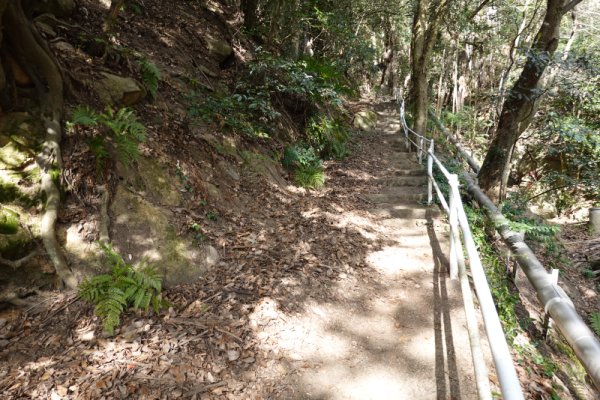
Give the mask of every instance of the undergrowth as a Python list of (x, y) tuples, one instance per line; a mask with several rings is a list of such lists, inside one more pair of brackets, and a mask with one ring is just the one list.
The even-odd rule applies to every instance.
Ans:
[(146, 129), (138, 120), (134, 111), (127, 108), (121, 108), (116, 110), (111, 107), (107, 107), (104, 113), (98, 113), (88, 107), (81, 106), (74, 109), (72, 118), (68, 125), (71, 129), (76, 126), (97, 127), (103, 128), (92, 133), (88, 140), (88, 144), (95, 157), (97, 169), (101, 169), (112, 148), (116, 155), (117, 159), (127, 166), (128, 166), (139, 157), (138, 145), (146, 140)]
[(110, 246), (100, 245), (113, 269), (111, 273), (96, 276), (90, 279), (86, 279), (79, 287), (79, 294), (80, 298), (95, 305), (95, 314), (102, 319), (103, 328), (110, 335), (114, 335), (114, 330), (120, 323), (120, 317), (129, 308), (140, 309), (148, 311), (150, 307), (156, 312), (166, 305), (166, 301), (161, 297), (162, 285), (162, 279), (153, 267), (144, 263), (136, 267), (125, 262), (121, 255)]
[(298, 144), (287, 147), (284, 152), (282, 163), (286, 169), (292, 173), (294, 181), (298, 186), (313, 189), (317, 189), (321, 187), (325, 184), (325, 174), (321, 160), (313, 147), (303, 144)]
[(160, 70), (158, 68), (154, 63), (147, 59), (145, 57), (139, 61), (140, 74), (141, 74), (144, 85), (150, 94), (152, 98), (155, 98), (158, 90), (158, 87), (161, 76)]

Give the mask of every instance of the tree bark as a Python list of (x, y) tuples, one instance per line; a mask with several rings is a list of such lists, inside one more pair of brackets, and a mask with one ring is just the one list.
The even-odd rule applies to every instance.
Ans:
[(57, 274), (60, 278), (62, 283), (69, 288), (77, 287), (77, 281), (70, 270), (56, 238), (55, 228), (60, 200), (60, 193), (55, 179), (60, 175), (62, 161), (60, 148), (61, 132), (61, 122), (63, 107), (63, 81), (60, 69), (46, 44), (25, 15), (20, 1), (8, 1), (8, 6), (2, 16), (2, 21), (6, 36), (6, 41), (2, 42), (2, 46), (8, 46), (12, 55), (27, 66), (37, 90), (40, 108), (39, 117), (44, 124), (45, 140), (36, 159), (41, 171), (41, 188), (46, 196), (45, 210), (42, 216), (40, 232), (46, 251), (54, 266)]
[(518, 79), (509, 92), (504, 102), (494, 137), (489, 147), (479, 175), (479, 184), (489, 197), (496, 201), (504, 198), (510, 170), (510, 164), (515, 145), (521, 134), (528, 126), (536, 110), (541, 91), (538, 85), (546, 68), (558, 46), (560, 25), (563, 15), (575, 5), (573, 1), (563, 0), (547, 0), (547, 6), (545, 16), (541, 26), (529, 51), (525, 65)]
[(440, 20), (445, 13), (450, 3), (450, 0), (418, 0), (414, 12), (411, 45), (411, 75), (410, 98), (410, 105), (412, 109), (413, 125), (412, 129), (421, 134), (425, 134), (427, 122), (427, 110), (429, 98), (428, 94), (429, 72), (429, 64), (431, 59), (431, 55), (438, 35)]
[(242, 10), (244, 17), (244, 25), (247, 29), (251, 31), (257, 26), (258, 20), (257, 12), (258, 8), (258, 0), (242, 0), (241, 5)]

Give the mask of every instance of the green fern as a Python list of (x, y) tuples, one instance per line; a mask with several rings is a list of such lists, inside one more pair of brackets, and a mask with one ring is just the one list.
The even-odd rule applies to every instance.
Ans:
[(156, 313), (168, 303), (161, 297), (162, 287), (162, 279), (154, 268), (146, 264), (139, 265), (137, 268), (125, 262), (121, 255), (108, 245), (101, 245), (101, 248), (106, 256), (107, 260), (113, 267), (112, 273), (96, 276), (90, 279), (86, 279), (79, 287), (79, 294), (80, 298), (95, 305), (95, 313), (103, 320), (103, 329), (112, 336), (115, 328), (120, 324), (120, 315), (130, 307), (137, 309), (149, 310), (150, 305)]
[(73, 110), (73, 114), (72, 118), (71, 123), (75, 125), (94, 126), (98, 124), (99, 120), (99, 115), (92, 110), (86, 106), (78, 106)]
[(304, 166), (297, 169), (294, 173), (294, 180), (297, 185), (305, 188), (312, 189), (317, 189), (323, 187), (325, 183), (325, 174), (322, 166), (318, 165), (314, 165), (310, 166)]
[(101, 169), (105, 158), (109, 155), (109, 145), (111, 144), (119, 160), (128, 166), (139, 157), (138, 145), (146, 140), (146, 130), (143, 124), (139, 122), (133, 110), (126, 108), (121, 108), (115, 111), (112, 107), (107, 107), (104, 113), (98, 114), (87, 107), (77, 107), (73, 112), (72, 120), (69, 123), (70, 126), (78, 125), (87, 126), (94, 126), (101, 125), (106, 128), (104, 134), (95, 136), (88, 140), (88, 144), (96, 159), (97, 169)]
[(590, 321), (593, 330), (595, 331), (596, 335), (600, 336), (600, 312), (594, 312), (591, 314)]
[(146, 88), (150, 94), (154, 99), (158, 90), (158, 86), (161, 76), (160, 71), (155, 64), (147, 59), (142, 59), (139, 63), (140, 71), (144, 84)]

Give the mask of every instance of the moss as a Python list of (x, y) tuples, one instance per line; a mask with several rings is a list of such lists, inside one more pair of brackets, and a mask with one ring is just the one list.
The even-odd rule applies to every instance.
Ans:
[(19, 229), (19, 221), (18, 214), (11, 210), (3, 207), (0, 210), (0, 234), (16, 234)]
[(5, 181), (0, 177), (0, 203), (8, 204), (9, 203), (16, 203), (26, 207), (36, 206), (40, 200), (40, 195), (31, 196), (24, 192), (14, 183)]

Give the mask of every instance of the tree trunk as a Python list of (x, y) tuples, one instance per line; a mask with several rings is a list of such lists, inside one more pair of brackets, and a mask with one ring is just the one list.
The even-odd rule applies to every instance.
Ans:
[(438, 33), (440, 20), (447, 10), (450, 0), (418, 0), (416, 4), (413, 21), (411, 45), (411, 76), (410, 105), (412, 109), (413, 125), (413, 130), (421, 134), (426, 134), (427, 116), (427, 110), (429, 98), (428, 91), (429, 65), (433, 49)]
[[(41, 171), (41, 188), (46, 196), (45, 208), (41, 221), (40, 235), (47, 253), (53, 264), (62, 284), (70, 288), (77, 287), (77, 281), (68, 267), (56, 238), (55, 228), (60, 202), (60, 195), (56, 181), (56, 175), (60, 176), (61, 168), (61, 153), (60, 148), (61, 132), (61, 122), (63, 107), (63, 82), (62, 75), (57, 63), (45, 42), (24, 14), (21, 1), (10, 1), (1, 16), (6, 39), (1, 42), (3, 54), (9, 54), (25, 67), (36, 87), (37, 99), (40, 107), (39, 116), (44, 125), (45, 139), (36, 160)], [(4, 4), (0, 0), (0, 12)]]
[(560, 22), (564, 14), (582, 0), (575, 0), (568, 2), (564, 0), (547, 0), (547, 7), (544, 19), (530, 50), (524, 67), (519, 78), (509, 92), (503, 104), (501, 113), (494, 137), (489, 147), (479, 175), (480, 186), (485, 190), (489, 197), (496, 201), (503, 199), (506, 189), (514, 147), (521, 134), (528, 126), (536, 110), (541, 91), (538, 86), (544, 72), (558, 46)]
[(257, 25), (258, 21), (257, 15), (258, 5), (258, 0), (242, 0), (241, 5), (242, 10), (244, 17), (244, 26), (250, 31), (254, 29)]

